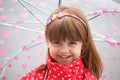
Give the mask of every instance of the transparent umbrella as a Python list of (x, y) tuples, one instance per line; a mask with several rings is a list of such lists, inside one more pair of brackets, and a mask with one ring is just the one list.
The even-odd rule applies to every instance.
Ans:
[(100, 80), (119, 80), (119, 75), (120, 73), (118, 69), (120, 68), (120, 55), (119, 57), (120, 51), (120, 42), (119, 44), (120, 38), (119, 39), (120, 31), (120, 22), (119, 24), (120, 18), (120, 6), (119, 2), (117, 3), (111, 0), (82, 0), (33, 0), (8, 0), (10, 1), (4, 0), (0, 0), (0, 79), (5, 80), (19, 80), (21, 76), (22, 76), (35, 67), (40, 65), (41, 64), (45, 62), (47, 48), (44, 37), (44, 32), (46, 20), (49, 14), (60, 5), (72, 6), (76, 6), (83, 10), (85, 13), (90, 24), (92, 32), (97, 48), (102, 59), (104, 68), (103, 75)]

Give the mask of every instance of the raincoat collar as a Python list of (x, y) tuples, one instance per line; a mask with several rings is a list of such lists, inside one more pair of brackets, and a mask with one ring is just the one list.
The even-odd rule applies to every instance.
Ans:
[(48, 80), (69, 80), (67, 79), (76, 80), (82, 80), (84, 77), (84, 72), (85, 70), (84, 65), (82, 61), (82, 57), (80, 57), (72, 62), (65, 65), (64, 64), (60, 64), (56, 62), (49, 56), (48, 58), (47, 65), (48, 63), (48, 68), (49, 72), (48, 73), (48, 78), (47, 76)]

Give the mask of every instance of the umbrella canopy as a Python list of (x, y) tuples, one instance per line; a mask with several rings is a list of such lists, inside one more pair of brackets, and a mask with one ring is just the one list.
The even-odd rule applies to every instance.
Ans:
[(0, 79), (5, 80), (19, 80), (21, 76), (22, 76), (32, 69), (36, 67), (45, 62), (47, 50), (47, 46), (45, 42), (44, 33), (46, 20), (50, 13), (59, 6), (61, 5), (70, 6), (76, 6), (83, 10), (88, 19), (95, 42), (100, 55), (103, 61), (103, 65), (104, 69), (103, 74), (101, 78), (101, 80), (119, 80), (120, 76), (119, 77), (120, 71), (119, 73), (120, 63), (120, 41), (119, 43), (120, 39), (119, 37), (120, 33), (120, 22), (119, 24), (120, 18), (120, 5), (118, 1), (116, 0), (115, 1), (109, 0), (68, 0), (33, 0), (8, 0), (10, 1), (4, 0), (0, 0)]

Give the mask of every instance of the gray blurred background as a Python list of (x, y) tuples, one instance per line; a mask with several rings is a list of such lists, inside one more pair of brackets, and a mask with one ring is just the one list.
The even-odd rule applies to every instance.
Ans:
[[(45, 42), (44, 36), (44, 32), (46, 20), (48, 16), (53, 10), (57, 8), (59, 4), (69, 6), (76, 6), (83, 10), (89, 22), (93, 36), (94, 40), (95, 40), (96, 46), (99, 52), (100, 57), (102, 58), (104, 69), (103, 74), (101, 78), (101, 80), (119, 80), (120, 78), (120, 44), (118, 44), (120, 41), (120, 0), (18, 0), (0, 0), (0, 80), (20, 80), (20, 78), (32, 69), (36, 67), (45, 62), (47, 50), (47, 46)], [(99, 16), (94, 18), (95, 15), (99, 15)]]

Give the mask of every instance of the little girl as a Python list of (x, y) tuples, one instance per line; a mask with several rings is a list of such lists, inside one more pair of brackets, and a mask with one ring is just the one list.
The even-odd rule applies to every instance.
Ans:
[(99, 80), (102, 74), (102, 63), (97, 51), (91, 35), (90, 29), (87, 21), (86, 18), (82, 12), (77, 8), (73, 7), (69, 7), (61, 6), (52, 13), (48, 19), (46, 26), (45, 35), (46, 40), (48, 47), (48, 55), (46, 64), (40, 66), (36, 68), (24, 76), (21, 80)]

